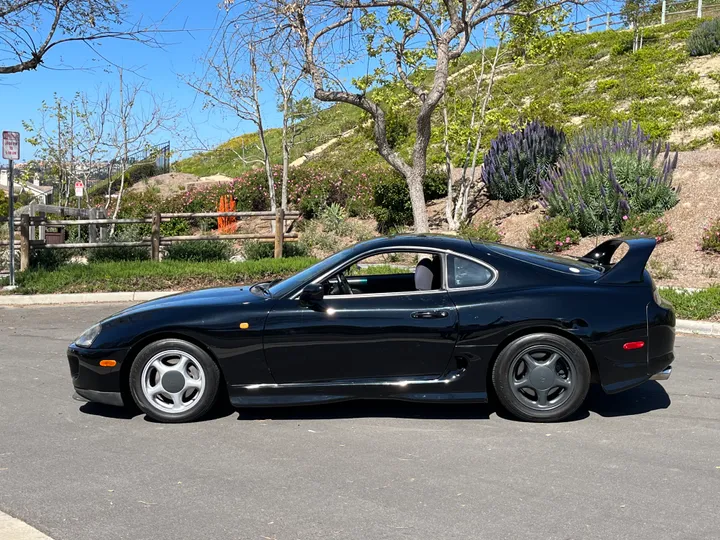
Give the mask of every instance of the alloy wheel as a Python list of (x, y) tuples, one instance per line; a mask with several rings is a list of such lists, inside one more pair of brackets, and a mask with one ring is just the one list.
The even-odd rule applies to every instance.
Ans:
[(173, 414), (181, 414), (193, 408), (200, 400), (205, 392), (206, 378), (204, 371), (199, 361), (193, 356), (185, 351), (175, 350), (167, 350), (157, 354), (150, 359), (144, 367), (141, 376), (141, 388), (145, 397), (153, 407), (163, 412)]

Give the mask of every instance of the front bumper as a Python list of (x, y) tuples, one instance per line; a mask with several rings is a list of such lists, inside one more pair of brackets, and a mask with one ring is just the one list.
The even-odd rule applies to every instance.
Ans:
[[(123, 406), (121, 371), (123, 361), (127, 354), (127, 349), (90, 349), (78, 347), (72, 343), (68, 349), (67, 354), (73, 385), (76, 393), (85, 400), (113, 405)], [(116, 364), (112, 367), (106, 367), (100, 366), (100, 360), (115, 360)]]

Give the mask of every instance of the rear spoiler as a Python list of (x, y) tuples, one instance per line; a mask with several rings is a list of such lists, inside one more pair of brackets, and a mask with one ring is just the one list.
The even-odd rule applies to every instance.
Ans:
[[(578, 260), (606, 267), (606, 272), (596, 281), (608, 284), (623, 284), (639, 282), (643, 282), (645, 266), (656, 245), (656, 240), (651, 237), (636, 237), (615, 238), (604, 242)], [(623, 243), (628, 245), (629, 251), (621, 260), (614, 264), (611, 263), (612, 256)]]

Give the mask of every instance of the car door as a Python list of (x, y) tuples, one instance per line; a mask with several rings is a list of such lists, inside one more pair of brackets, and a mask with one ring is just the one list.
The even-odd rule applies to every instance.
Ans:
[(439, 290), (332, 296), (326, 296), (315, 307), (303, 307), (297, 299), (281, 299), (276, 302), (266, 321), (264, 343), (265, 357), (276, 383), (307, 383), (329, 381), (352, 381), (366, 379), (432, 378), (442, 375), (450, 360), (457, 338), (458, 312), (444, 287)]

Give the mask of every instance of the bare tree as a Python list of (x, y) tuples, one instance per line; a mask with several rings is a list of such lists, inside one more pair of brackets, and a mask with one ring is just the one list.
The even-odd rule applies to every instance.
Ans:
[(487, 38), (488, 30), (486, 26), (484, 33), (482, 48), (482, 57), (479, 72), (474, 65), (472, 71), (475, 80), (474, 93), (472, 98), (471, 115), (468, 133), (465, 141), (462, 159), (462, 173), (457, 185), (453, 180), (452, 173), (453, 165), (450, 147), (449, 124), (446, 101), (443, 105), (444, 143), (448, 181), (448, 190), (446, 202), (446, 219), (450, 230), (457, 230), (469, 217), (469, 202), (472, 189), (476, 183), (478, 162), (486, 116), (494, 85), (498, 64), (503, 46), (504, 30), (500, 30), (491, 60), (487, 56)]
[(125, 4), (116, 0), (0, 0), (0, 75), (16, 73), (35, 69), (44, 64), (47, 54), (58, 46), (74, 42), (81, 42), (91, 46), (95, 42), (111, 38), (137, 41), (152, 45), (157, 44), (153, 36), (157, 28), (143, 26), (139, 23), (132, 24), (127, 21), (127, 9)]
[[(113, 213), (113, 219), (117, 218), (121, 205), (131, 155), (147, 148), (151, 137), (161, 130), (172, 130), (178, 116), (172, 104), (153, 94), (147, 90), (145, 83), (130, 82), (126, 81), (123, 68), (118, 68), (118, 101), (114, 106), (110, 106), (107, 116), (110, 123), (106, 145), (110, 151), (113, 159), (120, 162), (120, 184)], [(110, 194), (114, 183), (111, 177), (108, 188)], [(109, 195), (107, 202), (107, 209), (111, 205), (111, 199)]]
[[(282, 0), (226, 0), (226, 4), (240, 5), (244, 17), (251, 17), (255, 23), (282, 31), (291, 30), (297, 37), (316, 98), (322, 101), (347, 103), (363, 110), (372, 117), (374, 141), (381, 156), (407, 180), (412, 205), (415, 230), (422, 233), (428, 230), (428, 220), (423, 191), (423, 181), (427, 167), (427, 152), (430, 141), (432, 116), (445, 93), (450, 73), (450, 63), (464, 52), (476, 28), (486, 21), (508, 16), (529, 15), (566, 3), (583, 3), (570, 0), (544, 0), (528, 12), (519, 7), (519, 0)], [(387, 140), (387, 115), (382, 103), (368, 93), (374, 84), (392, 82), (414, 99), (415, 139), (409, 159), (402, 156)], [(355, 61), (372, 61), (379, 66), (372, 72), (353, 81), (356, 91), (348, 90), (334, 74), (337, 68)], [(423, 68), (429, 71), (427, 79), (415, 75)]]
[(206, 107), (218, 106), (229, 111), (242, 120), (251, 122), (256, 128), (261, 156), (260, 162), (264, 167), (267, 178), (269, 195), (270, 209), (274, 212), (277, 207), (274, 179), (266, 137), (266, 131), (260, 97), (260, 78), (257, 60), (257, 43), (253, 41), (245, 42), (236, 39), (232, 26), (224, 27), (215, 49), (211, 50), (206, 61), (207, 68), (204, 74), (197, 78), (185, 80), (188, 85), (204, 96)]

